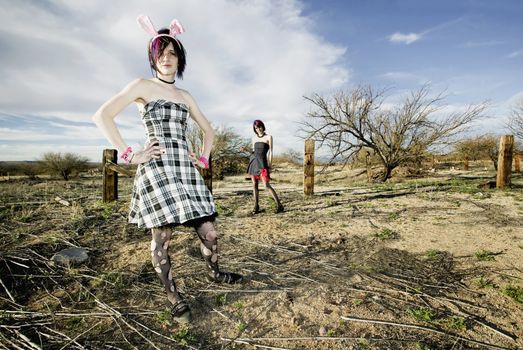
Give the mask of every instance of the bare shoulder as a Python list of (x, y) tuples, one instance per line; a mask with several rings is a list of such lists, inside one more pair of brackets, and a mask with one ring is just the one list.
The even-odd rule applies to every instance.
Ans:
[(129, 83), (125, 89), (132, 95), (134, 102), (138, 103), (139, 106), (144, 104), (152, 99), (157, 93), (157, 85), (152, 81), (150, 79), (138, 78)]
[(192, 95), (186, 90), (182, 89), (178, 89), (181, 96), (183, 100), (189, 107), (192, 113), (201, 113), (199, 109), (199, 107)]
[(182, 89), (178, 89), (179, 92), (183, 99), (188, 103), (193, 103), (195, 102), (194, 99), (190, 93), (186, 90)]

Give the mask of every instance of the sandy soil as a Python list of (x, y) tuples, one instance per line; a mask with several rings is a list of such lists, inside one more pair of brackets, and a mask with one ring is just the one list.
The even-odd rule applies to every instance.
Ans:
[[(209, 349), (507, 349), (523, 348), (523, 307), (506, 292), (523, 286), (523, 180), (516, 176), (514, 189), (502, 191), (477, 188), (483, 174), (445, 173), (433, 178), (405, 179), (384, 185), (353, 181), (358, 170), (333, 171), (318, 179), (315, 196), (302, 196), (299, 169), (282, 166), (274, 172), (274, 185), (286, 208), (284, 213), (274, 214), (274, 204), (266, 192), (261, 191), (261, 214), (251, 215), (252, 201), (249, 182), (239, 175), (214, 184), (214, 193), (220, 216), (216, 224), (220, 233), (221, 265), (223, 269), (240, 272), (246, 276), (244, 284), (231, 286), (207, 282), (195, 235), (188, 228), (181, 228), (171, 245), (173, 276), (193, 308), (194, 320), (190, 325), (180, 325), (169, 319), (166, 300), (149, 261), (149, 238), (147, 233), (125, 223), (130, 179), (121, 179), (120, 202), (109, 205), (98, 202), (99, 178), (72, 182), (65, 188), (42, 183), (24, 183), (25, 194), (3, 182), (2, 233), (6, 236), (17, 231), (18, 241), (3, 239), (2, 278), (17, 299), (18, 309), (0, 287), (2, 309), (47, 312), (105, 312), (107, 316), (63, 316), (47, 325), (88, 348), (159, 349), (184, 348)], [(64, 246), (64, 241), (90, 248), (92, 256), (89, 265), (52, 272), (64, 277), (64, 283), (41, 282), (35, 276), (32, 283), (12, 280), (6, 267), (13, 267), (7, 256), (28, 248), (44, 257)], [(40, 333), (50, 333), (43, 326), (34, 326), (36, 331), (21, 327), (20, 331), (36, 342), (42, 341), (49, 349), (65, 345), (57, 340), (42, 340)], [(15, 205), (23, 195), (35, 201), (49, 201), (44, 206), (30, 209)], [(0, 318), (0, 324), (18, 325), (17, 321), (30, 325), (34, 321), (20, 318)], [(51, 200), (57, 195), (72, 202), (72, 206), (66, 207)], [(33, 256), (26, 256), (40, 271), (45, 265)], [(103, 304), (121, 312), (118, 316), (108, 311)], [(26, 222), (18, 220), (20, 213), (30, 217)], [(29, 296), (19, 288), (31, 289)], [(135, 333), (130, 326), (139, 327)]]

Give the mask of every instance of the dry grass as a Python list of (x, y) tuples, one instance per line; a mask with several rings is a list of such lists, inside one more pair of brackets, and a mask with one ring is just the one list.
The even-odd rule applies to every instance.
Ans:
[[(287, 349), (514, 349), (523, 347), (521, 288), (523, 284), (522, 178), (514, 177), (515, 189), (504, 191), (478, 189), (483, 175), (448, 171), (423, 178), (400, 178), (386, 184), (367, 184), (363, 169), (329, 169), (317, 179), (316, 196), (303, 197), (301, 167), (281, 164), (274, 169), (274, 184), (286, 207), (285, 213), (274, 215), (272, 203), (262, 191), (262, 213), (254, 217), (249, 213), (252, 206), (249, 181), (240, 175), (215, 184), (215, 198), (221, 215), (217, 223), (221, 235), (222, 267), (245, 274), (248, 280), (242, 285), (230, 286), (210, 284), (205, 280), (197, 240), (189, 229), (181, 229), (171, 245), (171, 255), (176, 282), (194, 309), (194, 322), (185, 327), (171, 321), (163, 291), (149, 263), (149, 235), (125, 222), (132, 179), (120, 178), (120, 201), (110, 204), (100, 203), (101, 178), (86, 178), (69, 182), (20, 180), (1, 182), (0, 229), (0, 348), (91, 349), (247, 349), (264, 348)], [(52, 264), (49, 259), (55, 252), (72, 245), (90, 249), (91, 260), (83, 266), (65, 268)], [(490, 252), (494, 259), (478, 259), (476, 252)], [(70, 202), (69, 207), (54, 200), (57, 196)]]

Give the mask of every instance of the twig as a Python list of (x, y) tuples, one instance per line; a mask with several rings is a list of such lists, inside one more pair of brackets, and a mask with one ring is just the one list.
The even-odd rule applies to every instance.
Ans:
[(3, 282), (1, 278), (0, 279), (0, 283), (8, 295), (12, 302), (16, 304), (16, 302), (14, 298), (11, 294), (7, 287), (6, 286)]
[(279, 293), (283, 292), (290, 291), (293, 289), (291, 288), (284, 288), (282, 289), (273, 289), (275, 290), (269, 289), (263, 289), (257, 290), (253, 289), (247, 290), (223, 289), (198, 289), (197, 291), (201, 292), (222, 293)]
[(417, 325), (400, 323), (380, 320), (366, 319), (351, 317), (341, 316), (341, 319), (348, 321), (360, 322), (364, 323), (379, 324), (395, 326), (407, 328), (411, 328), (430, 332), (442, 335), (451, 337), (451, 338), (463, 340), (463, 341), (485, 346), (488, 347), (497, 349), (510, 350), (510, 348), (503, 347), (474, 340), (441, 331), (434, 328), (426, 327)]
[(276, 347), (260, 344), (243, 340), (239, 339), (234, 339), (222, 337), (219, 338), (223, 341), (234, 342), (236, 343), (250, 345), (259, 348), (271, 349), (276, 350), (291, 350), (287, 348)]
[(130, 324), (123, 318), (121, 313), (107, 305), (103, 303), (96, 298), (95, 297), (95, 301), (99, 306), (99, 307), (105, 310), (109, 311), (113, 314), (127, 326), (132, 330), (134, 331), (142, 338), (154, 348), (158, 350), (160, 350), (157, 346), (144, 335), (140, 332), (133, 326)]
[(93, 326), (88, 329), (85, 331), (81, 333), (71, 340), (59, 349), (59, 350), (63, 350), (65, 348), (70, 344), (73, 342), (76, 342), (76, 338), (77, 339), (86, 333), (90, 331), (101, 323), (104, 320), (101, 320)]
[(76, 341), (71, 339), (71, 338), (64, 334), (58, 331), (48, 327), (44, 327), (44, 328), (53, 333), (60, 335), (64, 338), (68, 340), (70, 340), (81, 349), (86, 349), (83, 346)]

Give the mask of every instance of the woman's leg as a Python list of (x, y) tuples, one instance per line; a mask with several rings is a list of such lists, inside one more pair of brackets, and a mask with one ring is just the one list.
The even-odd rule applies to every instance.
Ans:
[(170, 258), (168, 252), (169, 244), (172, 234), (172, 229), (167, 227), (160, 227), (151, 229), (152, 234), (151, 249), (152, 264), (160, 279), (166, 291), (168, 299), (173, 305), (172, 314), (176, 317), (182, 317), (190, 312), (188, 305), (179, 294), (177, 290), (172, 276)]
[(259, 213), (259, 197), (258, 180), (253, 176), (251, 176), (251, 178), (253, 185), (253, 191), (254, 203), (254, 207), (252, 213), (252, 214), (256, 214)]
[(279, 199), (275, 191), (270, 184), (267, 178), (262, 178), (265, 188), (270, 194), (273, 199), (276, 203), (277, 206), (276, 213), (283, 212), (284, 210), (284, 208)]
[(200, 247), (202, 255), (205, 261), (210, 274), (211, 279), (216, 282), (223, 282), (233, 284), (242, 281), (242, 276), (236, 273), (220, 271), (218, 264), (218, 235), (213, 224), (210, 220), (202, 223), (197, 223), (195, 226), (196, 231), (201, 241)]

